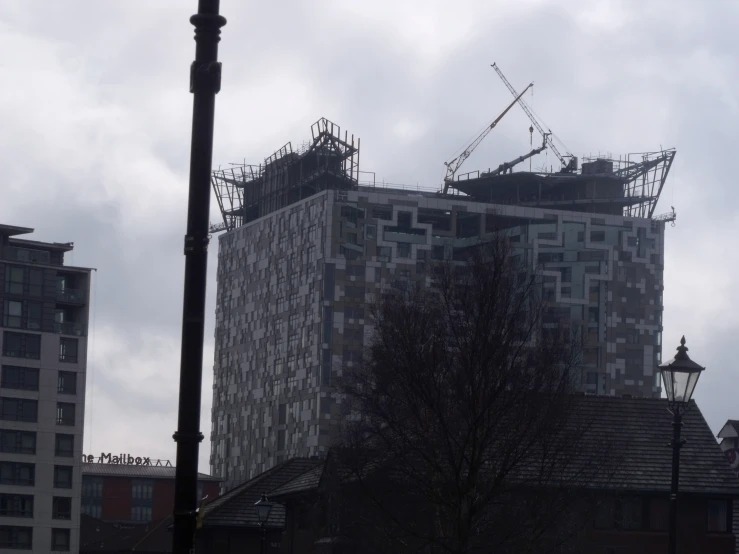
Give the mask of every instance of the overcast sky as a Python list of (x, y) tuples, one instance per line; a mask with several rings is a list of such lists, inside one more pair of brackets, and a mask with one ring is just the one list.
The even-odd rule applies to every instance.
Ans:
[[(532, 80), (537, 84), (526, 98), (574, 154), (639, 152), (675, 146), (678, 153), (657, 211), (678, 210), (677, 226), (666, 231), (664, 354), (670, 358), (684, 333), (693, 358), (707, 367), (695, 396), (713, 430), (739, 415), (736, 399), (736, 339), (739, 335), (739, 288), (734, 284), (739, 254), (730, 239), (739, 228), (734, 155), (739, 124), (736, 26), (739, 4), (729, 0), (636, 0), (632, 2), (584, 0), (448, 1), (333, 0), (265, 2), (221, 0), (221, 12), (228, 20), (219, 45), (224, 77), (216, 106), (214, 166), (245, 160), (256, 164), (289, 140), (296, 146), (310, 137), (310, 123), (325, 116), (362, 139), (360, 168), (393, 183), (440, 185), (445, 161), (513, 99), (489, 65), (495, 61), (520, 91)], [(189, 18), (196, 10), (197, 1), (82, 1), (0, 0), (0, 222), (36, 228), (36, 239), (76, 243), (68, 263), (97, 268), (90, 335), (85, 452), (116, 451), (174, 460), (183, 272), (183, 258), (192, 98), (188, 91), (189, 68), (195, 47)], [(511, 111), (464, 166), (470, 170), (493, 166), (529, 151), (528, 119), (518, 108)], [(201, 470), (208, 470), (217, 240), (212, 240), (210, 254), (202, 417)], [(554, 164), (552, 155), (540, 155), (534, 165)], [(219, 220), (214, 198), (211, 220)]]

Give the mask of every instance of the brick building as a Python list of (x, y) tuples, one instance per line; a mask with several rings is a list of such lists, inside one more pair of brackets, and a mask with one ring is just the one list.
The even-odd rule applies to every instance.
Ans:
[[(671, 453), (666, 445), (672, 433), (672, 417), (667, 411), (667, 401), (662, 399), (585, 396), (578, 399), (578, 411), (592, 423), (589, 431), (593, 437), (603, 437), (616, 446), (613, 453), (618, 459), (616, 471), (606, 479), (571, 491), (587, 502), (579, 532), (573, 541), (574, 552), (593, 554), (650, 554), (667, 551)], [(293, 458), (252, 479), (206, 505), (197, 542), (198, 552), (218, 554), (259, 552), (260, 530), (254, 503), (265, 493), (274, 504), (267, 525), (266, 553), (322, 552), (329, 553), (362, 553), (362, 518), (353, 518), (347, 504), (335, 502), (336, 487), (329, 461), (306, 458)], [(683, 418), (683, 436), (687, 441), (681, 454), (678, 524), (678, 553), (734, 554), (739, 522), (733, 515), (739, 512), (739, 485), (695, 402)], [(342, 482), (341, 489), (353, 486)], [(584, 459), (591, 460), (587, 452), (583, 452)]]
[[(82, 463), (82, 506), (81, 513), (106, 522), (131, 523), (146, 523), (159, 520), (171, 515), (174, 507), (175, 478), (175, 467), (168, 465), (136, 465), (97, 463)], [(198, 488), (198, 501), (206, 496), (214, 498), (218, 495), (219, 479), (205, 474), (200, 474)]]

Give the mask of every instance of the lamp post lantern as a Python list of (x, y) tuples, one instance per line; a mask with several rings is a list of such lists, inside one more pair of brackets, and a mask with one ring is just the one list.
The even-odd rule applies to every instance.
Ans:
[(671, 412), (673, 416), (673, 439), (670, 445), (672, 449), (672, 469), (670, 499), (669, 541), (668, 554), (676, 554), (677, 542), (676, 538), (677, 528), (677, 499), (679, 480), (679, 466), (680, 450), (686, 441), (681, 438), (682, 416), (687, 409), (701, 373), (705, 368), (691, 360), (687, 353), (688, 349), (685, 345), (685, 338), (683, 335), (675, 357), (659, 366)]
[(259, 523), (261, 530), (261, 545), (260, 550), (261, 554), (265, 554), (266, 530), (266, 524), (267, 522), (274, 503), (269, 501), (266, 495), (262, 494), (261, 498), (254, 505), (256, 510)]

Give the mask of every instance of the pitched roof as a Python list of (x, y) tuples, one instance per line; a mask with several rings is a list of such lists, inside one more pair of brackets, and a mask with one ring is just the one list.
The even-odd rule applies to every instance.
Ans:
[[(627, 398), (596, 396), (582, 396), (576, 402), (578, 415), (591, 423), (588, 432), (593, 437), (605, 438), (619, 463), (608, 485), (608, 489), (615, 487), (637, 491), (669, 492), (671, 483), (671, 450), (668, 446), (672, 438), (672, 416), (668, 409), (669, 405), (666, 399)], [(682, 418), (683, 423), (682, 436), (687, 441), (681, 450), (679, 484), (680, 491), (704, 494), (718, 494), (739, 495), (739, 482), (733, 474), (709, 427), (695, 402), (691, 401), (689, 408)]]
[[(123, 477), (130, 477), (156, 479), (175, 479), (176, 468), (171, 466), (152, 466), (117, 464), (82, 463), (82, 472), (83, 476), (89, 475)], [(212, 481), (219, 482), (223, 479), (199, 472), (198, 477), (199, 481)]]
[[(282, 463), (225, 493), (203, 507), (203, 527), (224, 526), (240, 526), (259, 527), (259, 522), (254, 504), (260, 499), (262, 494), (270, 495), (274, 491), (310, 470), (323, 464), (322, 460), (305, 458), (293, 458)], [(280, 528), (284, 527), (285, 521), (285, 507), (280, 504), (274, 504), (265, 527)]]
[(719, 432), (717, 436), (722, 439), (729, 438), (734, 438), (739, 437), (739, 420), (728, 420)]
[[(599, 396), (578, 396), (574, 404), (575, 419), (588, 422), (584, 444), (590, 444), (597, 448), (607, 444), (608, 451), (617, 461), (617, 467), (607, 475), (596, 476), (587, 486), (606, 489), (639, 492), (669, 492), (671, 483), (671, 449), (667, 446), (672, 438), (672, 418), (666, 399), (630, 398)], [(228, 492), (204, 507), (204, 526), (259, 526), (254, 504), (263, 493), (276, 500), (295, 494), (317, 490), (325, 468), (325, 460), (294, 458), (279, 465)], [(739, 483), (695, 402), (691, 401), (690, 407), (683, 416), (682, 438), (688, 440), (681, 450), (680, 467), (680, 491), (689, 493), (739, 496)], [(278, 503), (271, 511), (267, 527), (283, 527), (285, 517), (284, 506)], [(579, 460), (575, 459), (568, 471), (579, 472), (578, 465), (593, 463), (594, 456), (584, 448)]]
[[(669, 492), (671, 483), (671, 450), (668, 446), (672, 438), (672, 415), (668, 410), (669, 405), (667, 399), (631, 398), (600, 396), (577, 396), (574, 405), (574, 420), (587, 423), (582, 442), (584, 446), (564, 471), (576, 475), (588, 476), (591, 481), (582, 485), (595, 488), (651, 492)], [(681, 450), (679, 487), (682, 492), (739, 496), (739, 483), (697, 405), (693, 401), (683, 417), (682, 437), (687, 441)], [(307, 471), (271, 492), (271, 497), (285, 496), (317, 489), (323, 470), (323, 465)], [(600, 472), (582, 471), (587, 464), (597, 463), (598, 457), (587, 445), (597, 448), (605, 448), (615, 462), (613, 467)], [(518, 477), (527, 480), (527, 468), (521, 466)]]
[(322, 463), (310, 469), (278, 488), (272, 491), (269, 495), (271, 497), (285, 496), (293, 494), (301, 493), (317, 489), (326, 465)]

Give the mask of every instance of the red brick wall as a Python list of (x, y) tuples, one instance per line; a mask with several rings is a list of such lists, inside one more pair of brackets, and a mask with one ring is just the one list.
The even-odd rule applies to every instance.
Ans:
[(203, 482), (203, 496), (207, 496), (209, 502), (215, 499), (219, 494), (219, 482)]
[[(131, 478), (111, 477), (103, 477), (103, 492), (102, 521), (130, 521), (131, 516), (132, 482)], [(174, 508), (174, 502), (175, 484), (174, 479), (154, 479), (153, 483), (152, 520), (155, 521), (171, 515)], [(219, 482), (203, 482), (203, 495), (208, 495), (210, 501), (218, 496)]]
[[(168, 516), (172, 514), (174, 507), (175, 484), (173, 480), (165, 480), (164, 479), (154, 481), (152, 517), (154, 521)], [(211, 501), (218, 496), (219, 483), (215, 482), (203, 482), (203, 495), (209, 497), (208, 500)]]
[(103, 477), (102, 521), (129, 521), (131, 516), (131, 482), (130, 478), (114, 477)]
[(164, 479), (154, 480), (153, 494), (152, 519), (155, 521), (173, 514), (174, 504), (174, 495), (175, 491), (174, 480)]

